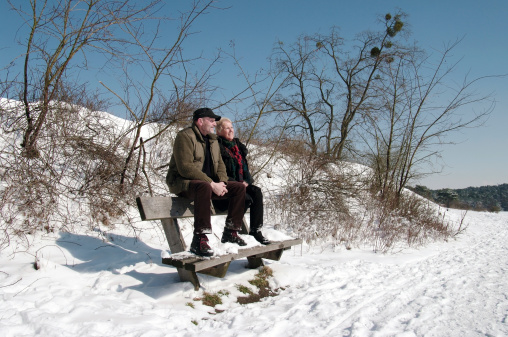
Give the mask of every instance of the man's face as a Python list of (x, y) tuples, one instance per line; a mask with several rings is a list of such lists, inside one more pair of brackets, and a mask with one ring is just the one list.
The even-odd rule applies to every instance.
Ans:
[(219, 135), (230, 141), (232, 141), (234, 137), (234, 129), (231, 122), (226, 121), (224, 122), (223, 122), (221, 130)]
[(216, 127), (216, 122), (214, 118), (208, 117), (201, 117), (203, 118), (199, 118), (196, 122), (196, 124), (201, 133), (205, 136), (211, 133), (214, 133), (215, 125)]

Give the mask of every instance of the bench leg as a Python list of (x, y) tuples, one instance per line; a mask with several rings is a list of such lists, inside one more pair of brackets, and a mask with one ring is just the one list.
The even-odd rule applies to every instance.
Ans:
[(258, 256), (251, 256), (247, 257), (248, 261), (248, 263), (247, 267), (252, 269), (264, 266), (263, 258), (269, 259), (272, 260), (279, 261), (282, 255), (284, 249), (279, 249), (277, 250), (276, 250), (257, 255)]
[(199, 280), (196, 273), (182, 268), (177, 268), (178, 273), (181, 281), (184, 282), (190, 282), (194, 285), (194, 289), (195, 291), (199, 290), (200, 286)]
[(276, 250), (268, 252), (262, 254), (262, 257), (268, 259), (272, 260), (279, 261), (282, 255), (283, 251), (283, 249), (279, 249), (277, 250)]
[(249, 226), (245, 218), (245, 217), (244, 215), (242, 223), (242, 227), (240, 231), (240, 234), (248, 234), (249, 232)]
[(221, 264), (205, 269), (196, 272), (203, 274), (221, 278), (225, 277), (226, 274), (228, 269), (231, 262), (228, 262)]
[(247, 268), (254, 269), (259, 267), (264, 266), (264, 263), (262, 259), (263, 258), (250, 256), (246, 258), (248, 259), (248, 261)]
[(186, 245), (177, 220), (176, 218), (170, 218), (166, 219), (161, 219), (162, 226), (163, 228), (172, 254), (181, 252), (186, 250)]

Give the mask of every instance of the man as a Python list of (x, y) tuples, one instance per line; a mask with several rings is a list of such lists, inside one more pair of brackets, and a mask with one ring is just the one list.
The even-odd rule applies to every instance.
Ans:
[(220, 152), (220, 148), (214, 130), (216, 123), (221, 117), (214, 114), (210, 108), (200, 108), (193, 113), (193, 125), (178, 132), (173, 147), (173, 151), (166, 180), (171, 192), (179, 196), (194, 200), (194, 233), (190, 251), (200, 256), (212, 256), (214, 252), (208, 244), (207, 234), (212, 234), (211, 221), (211, 199), (229, 199), (229, 204), (225, 227), (221, 241), (223, 243), (230, 242), (243, 246), (247, 245), (238, 235), (243, 220), (246, 188), (244, 184), (234, 181), (229, 181)]
[[(246, 205), (245, 210), (250, 207), (251, 211), (250, 216), (250, 229), (249, 234), (253, 236), (259, 242), (264, 245), (270, 244), (269, 240), (263, 236), (261, 230), (263, 226), (263, 195), (261, 189), (257, 186), (253, 184), (253, 179), (250, 173), (247, 158), (248, 151), (246, 147), (235, 135), (234, 129), (231, 120), (227, 118), (221, 118), (216, 124), (218, 139), (221, 150), (221, 155), (226, 168), (227, 173), (230, 180), (241, 182), (246, 186)], [(227, 200), (218, 200), (213, 203), (220, 209), (227, 207)]]

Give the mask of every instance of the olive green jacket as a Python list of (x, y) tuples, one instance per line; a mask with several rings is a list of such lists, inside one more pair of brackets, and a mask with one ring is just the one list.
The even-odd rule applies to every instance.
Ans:
[(190, 180), (199, 180), (209, 182), (215, 181), (216, 182), (222, 181), (227, 183), (228, 179), (225, 166), (222, 159), (219, 145), (215, 134), (209, 134), (210, 148), (212, 164), (212, 172), (213, 180), (202, 171), (205, 158), (205, 148), (206, 144), (197, 126), (193, 122), (193, 125), (178, 132), (173, 145), (173, 150), (166, 179), (170, 192), (176, 194), (188, 190)]

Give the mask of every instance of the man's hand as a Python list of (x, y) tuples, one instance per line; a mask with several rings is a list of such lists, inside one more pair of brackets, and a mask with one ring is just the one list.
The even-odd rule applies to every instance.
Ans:
[(220, 182), (216, 183), (217, 182), (211, 182), (212, 192), (219, 196), (223, 196), (224, 195), (228, 192), (226, 188), (226, 184), (224, 182)]

